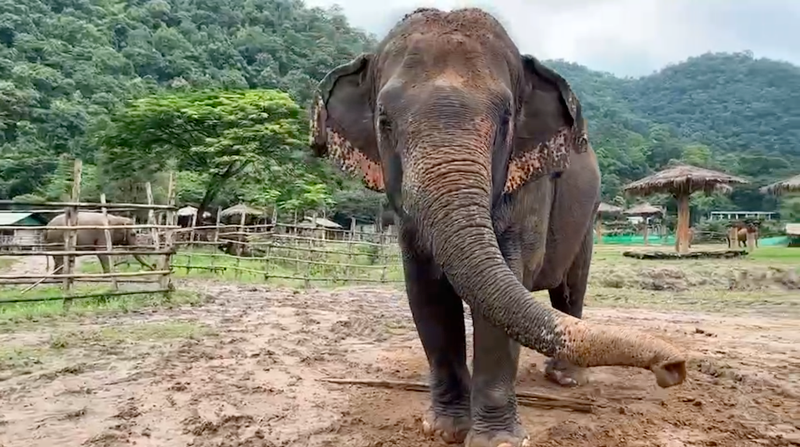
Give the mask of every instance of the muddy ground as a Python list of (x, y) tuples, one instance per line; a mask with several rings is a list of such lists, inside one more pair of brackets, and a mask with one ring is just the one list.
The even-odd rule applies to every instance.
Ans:
[[(147, 310), (122, 315), (18, 324), (0, 335), (5, 357), (0, 365), (0, 447), (91, 446), (136, 446), (255, 447), (294, 446), (413, 447), (445, 445), (422, 435), (420, 418), (429, 401), (425, 393), (328, 384), (319, 379), (334, 377), (425, 381), (427, 366), (402, 292), (388, 289), (352, 288), (335, 291), (298, 292), (286, 289), (185, 280), (180, 286), (196, 289), (208, 299), (202, 305), (170, 310)], [(797, 306), (759, 306), (757, 311), (730, 314), (608, 307), (589, 303), (584, 318), (595, 322), (647, 330), (687, 349), (692, 357), (688, 382), (668, 390), (658, 388), (650, 372), (613, 367), (591, 369), (589, 385), (567, 390), (551, 385), (543, 379), (543, 356), (524, 349), (518, 388), (593, 401), (596, 410), (590, 414), (561, 409), (521, 408), (522, 419), (536, 446), (662, 446), (800, 446), (800, 312)]]

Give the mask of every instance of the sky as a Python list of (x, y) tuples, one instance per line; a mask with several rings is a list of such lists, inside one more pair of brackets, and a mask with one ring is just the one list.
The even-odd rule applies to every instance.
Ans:
[(733, 52), (749, 50), (757, 57), (766, 57), (800, 64), (800, 0), (306, 0), (306, 5), (326, 7), (338, 4), (353, 25), (370, 32), (380, 38), (405, 14), (420, 6), (435, 7), (445, 10), (468, 6), (479, 6), (496, 16), (504, 25), (522, 53), (531, 54), (541, 59), (563, 59), (622, 76), (643, 76), (664, 67), (707, 52)]

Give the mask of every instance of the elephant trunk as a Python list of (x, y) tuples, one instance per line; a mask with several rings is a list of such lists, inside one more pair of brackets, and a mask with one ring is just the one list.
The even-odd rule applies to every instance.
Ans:
[(459, 296), (497, 328), (501, 328), (514, 340), (551, 358), (566, 360), (580, 366), (632, 366), (651, 370), (656, 375), (658, 386), (669, 387), (682, 383), (686, 375), (685, 359), (682, 353), (668, 343), (642, 333), (599, 326), (585, 322), (537, 302), (509, 268), (500, 250), (491, 219), (491, 159), (488, 149), (477, 149), (484, 157), (475, 157), (476, 147), (437, 147), (432, 151), (430, 147), (409, 153), (436, 153), (437, 157), (411, 156), (404, 174), (404, 196), (410, 198), (409, 210), (421, 224), (423, 236), (433, 248), (433, 256)]
[(143, 266), (150, 270), (154, 270), (154, 267), (148, 263), (147, 262), (140, 254), (133, 254), (134, 258)]

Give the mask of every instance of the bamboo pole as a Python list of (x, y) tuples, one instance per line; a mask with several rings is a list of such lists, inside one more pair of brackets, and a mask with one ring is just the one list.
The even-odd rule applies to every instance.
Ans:
[[(74, 272), (75, 258), (68, 255), (63, 258), (65, 267), (64, 272), (65, 272), (63, 285), (64, 307), (68, 309), (71, 304), (72, 285), (73, 285), (71, 274)], [(82, 170), (82, 160), (75, 158), (73, 169), (73, 178), (72, 189), (70, 198), (71, 202), (75, 203), (79, 202), (80, 197)], [(79, 211), (77, 206), (73, 206), (65, 208), (65, 221), (68, 226), (76, 226), (78, 222), (78, 215)], [(65, 243), (64, 250), (68, 251), (77, 244), (77, 232), (74, 230), (66, 230), (65, 235)]]
[(38, 226), (4, 226), (1, 228), (8, 230), (25, 229), (29, 230), (33, 229), (62, 230), (73, 230), (94, 229), (98, 230), (113, 229), (179, 229), (180, 227), (176, 225), (141, 224), (137, 225), (79, 225), (69, 226), (65, 225), (61, 226), (48, 226), (44, 225)]
[[(46, 275), (44, 276), (50, 278), (67, 279), (90, 278), (132, 277), (143, 276), (158, 276), (169, 272), (167, 271), (151, 271), (149, 272), (142, 271), (138, 272), (126, 272), (104, 273), (84, 273), (78, 274), (72, 273)], [(31, 279), (39, 279), (43, 277), (41, 274), (18, 274), (16, 275), (0, 275), (0, 280)]]
[[(111, 232), (107, 227), (104, 231), (104, 235), (106, 242), (106, 249), (109, 253), (113, 251), (113, 245), (112, 241)], [(109, 272), (114, 274), (115, 267), (113, 259), (110, 253), (108, 256)], [(104, 219), (104, 223), (106, 227), (109, 225), (107, 210), (108, 209), (102, 206), (102, 212)], [(114, 290), (119, 290), (118, 284), (115, 278), (111, 278), (112, 286)], [(106, 197), (105, 193), (101, 193), (100, 200), (102, 204), (106, 204)]]
[(40, 256), (44, 255), (55, 256), (78, 256), (101, 255), (128, 255), (137, 254), (141, 255), (172, 254), (176, 253), (174, 249), (163, 248), (158, 250), (122, 250), (118, 249), (114, 250), (109, 250), (105, 249), (101, 250), (74, 250), (40, 251), (36, 252), (26, 251), (6, 251), (2, 252), (2, 256)]
[[(73, 201), (67, 202), (32, 202), (8, 200), (0, 200), (0, 205), (38, 206), (45, 207), (63, 208), (70, 207), (86, 208), (93, 207), (96, 209), (100, 209), (103, 205), (99, 203)], [(152, 205), (125, 203), (111, 203), (106, 204), (108, 209), (115, 210), (122, 207), (137, 209), (170, 209), (169, 206), (163, 205)], [(176, 207), (171, 207), (173, 210)], [(56, 210), (51, 210), (52, 212)]]
[[(157, 293), (164, 292), (161, 290), (132, 290), (130, 291), (124, 291), (102, 292), (86, 294), (76, 295), (71, 296), (71, 299), (80, 299), (104, 297), (123, 296), (129, 295), (146, 294)], [(48, 301), (54, 301), (61, 300), (61, 297), (54, 297), (39, 297), (20, 299), (8, 299), (0, 300), (0, 305), (5, 304)]]
[[(174, 248), (174, 232), (171, 230), (166, 230), (164, 245), (169, 252), (164, 254), (160, 259), (159, 270), (171, 272), (171, 252)], [(165, 299), (169, 299), (172, 290), (171, 277), (171, 273), (167, 273), (159, 278), (159, 285), (162, 290), (167, 290), (164, 293)], [(175, 176), (173, 171), (170, 171), (168, 183), (167, 205), (174, 205), (175, 199)], [(177, 213), (171, 210), (167, 210), (165, 216), (165, 220), (167, 224), (173, 224), (177, 222)]]
[[(154, 202), (151, 183), (149, 181), (145, 183), (146, 192), (146, 196), (148, 204), (152, 206)], [(151, 236), (153, 243), (154, 249), (159, 250), (159, 235), (157, 229), (151, 227)], [(152, 208), (148, 210), (148, 216), (147, 220), (149, 225), (156, 225), (154, 211)]]
[(678, 218), (676, 235), (679, 253), (688, 253), (688, 244), (690, 219), (689, 200), (689, 194), (681, 192), (677, 195), (678, 209)]

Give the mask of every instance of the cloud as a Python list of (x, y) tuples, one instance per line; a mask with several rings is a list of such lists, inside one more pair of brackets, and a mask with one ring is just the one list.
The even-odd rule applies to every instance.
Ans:
[(756, 56), (780, 59), (800, 65), (800, 26), (800, 1), (796, 0), (427, 0), (306, 0), (307, 5), (327, 7), (335, 3), (341, 6), (351, 23), (381, 37), (405, 14), (420, 6), (436, 7), (445, 10), (468, 6), (478, 6), (492, 13), (502, 22), (523, 53), (529, 53), (544, 59), (561, 58), (620, 75), (645, 75), (666, 65), (711, 51), (753, 51)]

